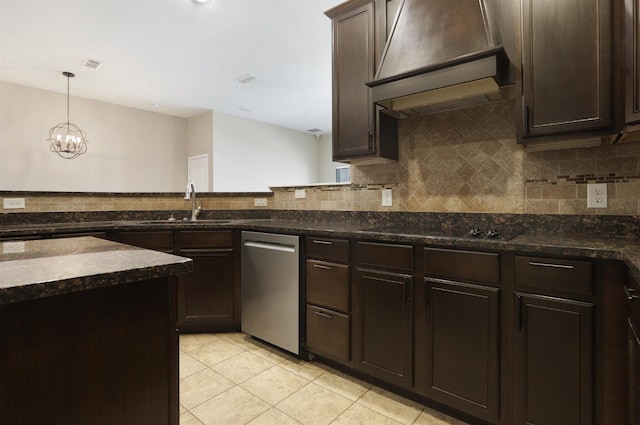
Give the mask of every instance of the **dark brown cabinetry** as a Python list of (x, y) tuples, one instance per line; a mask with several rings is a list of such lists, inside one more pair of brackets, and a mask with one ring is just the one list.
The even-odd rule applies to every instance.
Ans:
[(306, 349), (311, 353), (320, 355), (347, 365), (351, 365), (352, 358), (351, 319), (351, 285), (349, 259), (349, 241), (343, 240), (308, 237), (306, 241)]
[(127, 244), (188, 257), (193, 260), (193, 272), (178, 276), (178, 328), (182, 333), (235, 331), (240, 329), (240, 308), (239, 257), (235, 248), (239, 245), (239, 232), (233, 231), (161, 230), (163, 231), (120, 231), (107, 233), (109, 239)]
[(354, 161), (383, 162), (390, 160), (397, 160), (397, 120), (384, 114), (381, 108), (377, 108), (372, 101), (371, 90), (366, 84), (374, 78), (376, 62), (381, 50), (380, 42), (381, 36), (376, 31), (376, 2), (372, 0), (355, 0), (341, 4), (325, 13), (332, 19), (333, 43), (332, 49), (333, 77), (333, 157), (335, 161), (350, 162)]
[(628, 403), (629, 425), (640, 425), (640, 335), (639, 331), (640, 327), (640, 285), (633, 278), (629, 277), (628, 282), (624, 288), (626, 298), (628, 307), (627, 332), (628, 368)]
[(613, 52), (614, 41), (613, 26), (614, 2), (598, 0), (573, 0), (559, 1), (521, 0), (521, 18), (519, 60), (522, 69), (517, 88), (522, 110), (518, 115), (519, 142), (526, 143), (557, 138), (582, 137), (614, 130), (613, 90), (614, 71)]
[(178, 326), (181, 332), (208, 332), (237, 330), (239, 326), (240, 297), (236, 266), (232, 231), (180, 231), (179, 236), (179, 243), (176, 254), (193, 259), (193, 269), (192, 273), (179, 276), (178, 295)]
[(624, 26), (625, 32), (624, 36), (625, 56), (625, 120), (626, 124), (635, 125), (640, 124), (640, 0), (625, 0), (625, 7)]
[(425, 375), (418, 380), (421, 384), (420, 391), (430, 398), (434, 399), (479, 418), (494, 422), (499, 419), (500, 315), (499, 305), (500, 287), (500, 254), (427, 248), (424, 251), (425, 275), (424, 283), (425, 289), (424, 314), (416, 317), (424, 317), (423, 335), (419, 344), (417, 358), (424, 363), (420, 369)]
[[(521, 256), (516, 256), (515, 267), (515, 279), (516, 291), (514, 296), (515, 318), (515, 357), (514, 390), (515, 424), (570, 424), (588, 425), (594, 423), (595, 413), (594, 397), (595, 313), (594, 304), (583, 294), (589, 291), (593, 284), (593, 275), (584, 273), (588, 262), (571, 260)], [(568, 292), (573, 289), (575, 299), (548, 295), (552, 289), (552, 282), (562, 284), (553, 291)], [(527, 287), (527, 292), (519, 291)]]
[(358, 300), (356, 367), (363, 372), (397, 385), (408, 387), (412, 386), (412, 351), (413, 341), (412, 334), (413, 246), (358, 242), (356, 246), (356, 288)]

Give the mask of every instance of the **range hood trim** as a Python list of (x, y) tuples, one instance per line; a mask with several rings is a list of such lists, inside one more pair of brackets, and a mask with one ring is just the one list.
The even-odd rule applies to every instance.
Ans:
[(469, 62), (460, 63), (447, 67), (441, 67), (426, 74), (423, 73), (402, 79), (397, 79), (382, 85), (376, 85), (372, 87), (372, 102), (377, 103), (387, 101), (401, 97), (413, 95), (422, 92), (443, 88), (484, 78), (496, 78), (498, 73), (498, 59), (496, 55), (491, 55)]

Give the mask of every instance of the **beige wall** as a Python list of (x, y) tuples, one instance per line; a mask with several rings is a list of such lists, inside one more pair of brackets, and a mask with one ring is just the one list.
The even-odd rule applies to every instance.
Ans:
[(209, 174), (208, 188), (213, 188), (213, 157), (214, 153), (213, 148), (213, 111), (208, 111), (188, 119), (188, 131), (187, 156), (189, 157), (207, 154), (209, 162), (208, 166)]
[[(463, 110), (453, 111), (405, 120), (400, 123), (400, 160), (394, 164), (351, 167), (354, 185), (307, 187), (305, 199), (294, 199), (294, 187), (275, 189), (274, 196), (268, 198), (268, 208), (283, 209), (308, 209), (437, 212), (481, 212), (549, 214), (607, 214), (640, 215), (640, 143), (635, 143), (535, 153), (526, 153), (515, 141), (514, 102), (505, 101)], [(27, 211), (63, 211), (58, 206), (64, 203), (66, 210), (157, 209), (189, 208), (177, 195), (175, 199), (153, 197), (135, 201), (116, 197), (110, 200), (102, 198), (95, 202), (79, 197), (57, 198), (53, 201), (47, 198), (31, 197), (27, 199)], [(607, 182), (610, 208), (604, 209), (586, 209), (586, 182)], [(254, 208), (251, 196), (205, 198), (205, 209), (237, 209)], [(393, 191), (393, 207), (381, 207), (381, 191), (390, 187)]]
[(176, 158), (186, 158), (186, 147), (187, 123), (186, 119), (139, 110), (81, 98), (70, 97), (70, 120), (86, 132), (89, 141), (87, 154), (73, 160), (62, 159), (49, 150), (48, 138), (49, 129), (58, 123), (66, 122), (66, 94), (60, 94), (0, 81), (0, 156), (3, 160), (0, 169), (0, 190), (62, 191), (153, 192), (182, 190), (186, 173), (186, 160), (176, 161)]

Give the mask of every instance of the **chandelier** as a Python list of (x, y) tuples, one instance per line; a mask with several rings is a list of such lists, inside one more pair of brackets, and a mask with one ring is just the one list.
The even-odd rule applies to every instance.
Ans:
[(56, 153), (61, 157), (67, 159), (73, 159), (86, 152), (88, 140), (86, 140), (86, 134), (75, 124), (69, 122), (69, 79), (75, 77), (74, 73), (67, 72), (63, 72), (63, 76), (67, 77), (67, 119), (66, 123), (60, 123), (50, 129), (47, 141), (50, 142), (50, 150)]

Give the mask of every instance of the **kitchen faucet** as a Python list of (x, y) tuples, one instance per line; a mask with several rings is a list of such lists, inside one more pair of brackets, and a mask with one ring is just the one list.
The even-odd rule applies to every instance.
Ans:
[(190, 221), (196, 221), (198, 216), (202, 210), (202, 200), (199, 205), (196, 209), (196, 194), (195, 187), (193, 182), (187, 182), (187, 195), (186, 199), (191, 198), (192, 202), (191, 216)]

